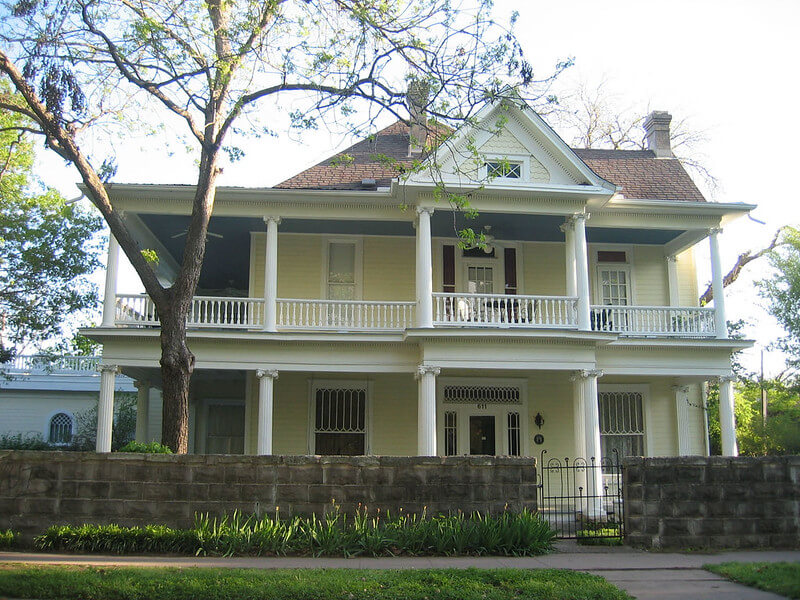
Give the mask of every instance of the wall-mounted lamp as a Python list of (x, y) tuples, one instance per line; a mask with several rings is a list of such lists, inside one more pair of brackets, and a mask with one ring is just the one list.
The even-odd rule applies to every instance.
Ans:
[(537, 412), (537, 413), (534, 418), (534, 422), (539, 429), (541, 429), (545, 421), (541, 414)]

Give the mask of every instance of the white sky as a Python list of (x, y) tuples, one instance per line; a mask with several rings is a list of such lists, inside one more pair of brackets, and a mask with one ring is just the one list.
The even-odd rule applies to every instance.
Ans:
[[(800, 193), (787, 179), (798, 168), (795, 150), (800, 144), (797, 67), (800, 62), (800, 3), (795, 0), (762, 0), (755, 2), (724, 0), (673, 0), (666, 2), (643, 0), (562, 0), (558, 2), (526, 2), (496, 0), (498, 17), (513, 8), (521, 12), (517, 30), (528, 57), (540, 75), (547, 74), (558, 59), (574, 56), (577, 64), (563, 76), (565, 86), (572, 81), (608, 79), (610, 88), (626, 105), (671, 111), (675, 120), (689, 116), (694, 126), (708, 132), (707, 165), (722, 183), (716, 201), (757, 203), (755, 215), (765, 226), (744, 218), (726, 228), (721, 241), (726, 271), (740, 251), (765, 245), (778, 225), (800, 223)], [(272, 138), (252, 141), (242, 162), (226, 166), (221, 185), (270, 186), (330, 155), (341, 140), (314, 133), (301, 143)], [(115, 182), (193, 183), (195, 171), (191, 157), (159, 153), (160, 138), (130, 141), (124, 149), (118, 148), (120, 166)], [(746, 271), (728, 291), (728, 319), (742, 318), (754, 324), (745, 332), (759, 343), (746, 359), (746, 366), (755, 370), (759, 348), (770, 343), (781, 332), (764, 311), (752, 282), (765, 274), (765, 261)], [(51, 157), (41, 159), (44, 179), (70, 197), (77, 195), (77, 174)], [(701, 288), (709, 278), (707, 244), (697, 246)], [(139, 291), (139, 283), (129, 270), (119, 284), (119, 292)], [(782, 370), (782, 360), (776, 351), (766, 354), (767, 374)]]

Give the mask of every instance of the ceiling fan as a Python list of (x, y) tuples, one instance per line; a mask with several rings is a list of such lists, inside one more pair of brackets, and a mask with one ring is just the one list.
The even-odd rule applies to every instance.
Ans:
[[(224, 239), (224, 235), (208, 231), (207, 230), (207, 237), (211, 237), (220, 239)], [(186, 229), (176, 234), (171, 236), (171, 239), (175, 239), (187, 235), (189, 229)]]

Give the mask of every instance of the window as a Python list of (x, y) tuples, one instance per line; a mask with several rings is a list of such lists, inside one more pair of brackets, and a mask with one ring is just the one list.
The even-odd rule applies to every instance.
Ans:
[(601, 452), (603, 457), (611, 458), (614, 450), (618, 452), (619, 459), (626, 456), (644, 456), (644, 436), (643, 393), (637, 392), (613, 391), (615, 392), (598, 392), (598, 398), (601, 436)]
[(487, 177), (497, 177), (513, 179), (520, 179), (522, 175), (522, 163), (518, 162), (513, 162), (502, 160), (495, 161), (486, 161)]
[(510, 412), (507, 414), (508, 442), (508, 456), (519, 456), (520, 454), (521, 431), (520, 412)]
[(314, 392), (314, 453), (321, 455), (362, 455), (366, 453), (366, 413), (367, 391), (366, 386), (360, 387), (319, 387)]
[(452, 456), (458, 454), (457, 433), (457, 413), (453, 411), (446, 411), (444, 417), (445, 445), (445, 456)]
[(494, 290), (493, 273), (493, 268), (484, 266), (468, 266), (467, 271), (467, 293), (492, 294)]
[(629, 304), (629, 273), (627, 269), (608, 268), (601, 265), (598, 269), (598, 275), (600, 287), (600, 300), (603, 305), (626, 306)]
[(327, 297), (332, 300), (356, 300), (356, 244), (348, 242), (331, 242), (328, 247)]
[(56, 414), (50, 419), (48, 441), (52, 444), (63, 445), (68, 444), (72, 441), (73, 431), (73, 421), (71, 416), (64, 412)]

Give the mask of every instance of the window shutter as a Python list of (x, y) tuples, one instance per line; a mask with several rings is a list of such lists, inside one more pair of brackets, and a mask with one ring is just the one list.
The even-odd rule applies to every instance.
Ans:
[(505, 248), (504, 251), (505, 277), (505, 293), (508, 295), (517, 295), (517, 277), (516, 254), (516, 248)]
[(443, 265), (442, 274), (443, 272), (442, 291), (445, 293), (455, 293), (455, 245), (444, 245), (442, 248), (442, 255)]

